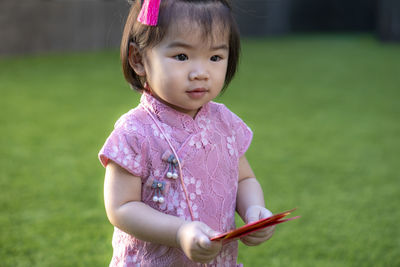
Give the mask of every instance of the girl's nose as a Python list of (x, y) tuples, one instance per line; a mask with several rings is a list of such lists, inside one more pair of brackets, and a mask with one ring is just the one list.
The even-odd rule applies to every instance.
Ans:
[(209, 75), (208, 71), (204, 68), (200, 67), (195, 68), (197, 69), (191, 71), (189, 74), (189, 79), (193, 81), (194, 80), (208, 80), (210, 78)]

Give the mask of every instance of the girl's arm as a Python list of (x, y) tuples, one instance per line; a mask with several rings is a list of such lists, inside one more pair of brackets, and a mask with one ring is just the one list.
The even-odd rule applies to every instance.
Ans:
[[(245, 223), (249, 223), (271, 216), (272, 214), (269, 210), (265, 208), (264, 195), (262, 189), (253, 172), (244, 154), (239, 160), (239, 177), (237, 197), (237, 213), (241, 216)], [(268, 227), (241, 238), (242, 242), (248, 245), (257, 245), (271, 238), (274, 231), (274, 227)]]
[(221, 242), (210, 242), (208, 237), (218, 234), (206, 225), (200, 222), (187, 222), (177, 217), (162, 213), (141, 202), (141, 179), (131, 174), (114, 162), (110, 161), (106, 167), (106, 171), (104, 187), (104, 195), (106, 212), (109, 219), (112, 224), (123, 231), (132, 235), (141, 240), (169, 246), (181, 248), (190, 259), (200, 262), (208, 262), (214, 258), (219, 252), (221, 248)]

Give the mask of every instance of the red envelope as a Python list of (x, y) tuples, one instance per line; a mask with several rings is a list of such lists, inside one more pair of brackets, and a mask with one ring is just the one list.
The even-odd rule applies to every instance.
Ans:
[(301, 216), (298, 216), (286, 219), (281, 219), (288, 215), (296, 209), (292, 209), (281, 213), (279, 213), (252, 223), (248, 224), (238, 228), (216, 236), (209, 239), (212, 241), (217, 241), (221, 240), (225, 242), (232, 241), (264, 228), (299, 218)]

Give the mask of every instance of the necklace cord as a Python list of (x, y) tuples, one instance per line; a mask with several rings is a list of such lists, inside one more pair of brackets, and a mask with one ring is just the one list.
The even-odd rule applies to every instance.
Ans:
[(184, 183), (182, 172), (182, 168), (181, 163), (178, 156), (176, 151), (172, 145), (169, 139), (164, 132), (160, 125), (159, 125), (154, 117), (148, 109), (148, 108), (143, 105), (141, 105), (145, 110), (154, 122), (157, 127), (160, 131), (164, 137), (172, 151), (176, 159), (178, 164), (180, 181), (183, 189), (190, 214), (192, 221), (196, 221), (194, 219), (194, 214), (191, 207), (190, 203), (189, 198), (186, 187)]

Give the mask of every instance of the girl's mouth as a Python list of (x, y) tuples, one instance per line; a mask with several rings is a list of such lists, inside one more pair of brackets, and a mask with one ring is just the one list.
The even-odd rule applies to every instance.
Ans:
[(190, 90), (186, 91), (186, 92), (189, 96), (191, 98), (195, 99), (199, 99), (203, 97), (208, 91), (207, 89), (203, 88), (197, 88)]

